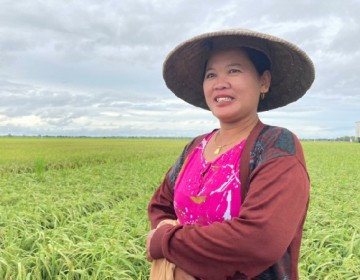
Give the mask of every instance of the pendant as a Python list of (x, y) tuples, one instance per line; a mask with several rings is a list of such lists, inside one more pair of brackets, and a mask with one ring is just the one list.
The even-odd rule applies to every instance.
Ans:
[(215, 155), (218, 155), (220, 152), (222, 147), (220, 146), (216, 148), (214, 152)]

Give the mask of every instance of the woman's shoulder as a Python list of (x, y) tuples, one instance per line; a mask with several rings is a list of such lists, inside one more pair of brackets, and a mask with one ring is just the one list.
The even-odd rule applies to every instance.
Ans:
[(266, 125), (260, 134), (255, 143), (254, 148), (263, 152), (269, 153), (273, 157), (277, 157), (289, 155), (295, 155), (298, 149), (297, 148), (300, 144), (300, 143), (297, 137), (293, 132), (288, 129), (283, 127)]
[(267, 162), (272, 162), (278, 160), (295, 160), (299, 162), (306, 170), (306, 165), (304, 155), (300, 141), (294, 133), (287, 129), (282, 127), (266, 125), (261, 132), (252, 147), (250, 154), (250, 171), (252, 171), (257, 167)]
[(191, 139), (187, 144), (185, 148), (187, 150), (191, 150), (200, 144), (203, 140), (207, 138), (217, 130), (218, 129), (215, 129), (210, 132), (203, 134), (197, 136)]
[(174, 186), (175, 182), (176, 179), (188, 155), (204, 140), (209, 133), (199, 135), (191, 139), (185, 146), (182, 152), (178, 158), (175, 163), (170, 169), (168, 173), (169, 180), (171, 185)]

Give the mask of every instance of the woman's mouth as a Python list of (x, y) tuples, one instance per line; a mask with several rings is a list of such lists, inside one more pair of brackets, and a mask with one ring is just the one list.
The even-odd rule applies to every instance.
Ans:
[(229, 102), (233, 100), (233, 98), (229, 97), (218, 97), (214, 99), (216, 100), (215, 101), (219, 103), (224, 102)]

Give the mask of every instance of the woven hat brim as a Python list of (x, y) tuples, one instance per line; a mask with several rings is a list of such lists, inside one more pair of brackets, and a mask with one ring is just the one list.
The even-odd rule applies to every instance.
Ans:
[(163, 77), (167, 86), (176, 96), (193, 105), (201, 108), (209, 110), (203, 92), (203, 73), (205, 64), (209, 57), (212, 49), (235, 47), (247, 47), (256, 49), (264, 53), (270, 59), (272, 80), (271, 81), (270, 90), (265, 99), (260, 101), (258, 107), (258, 112), (266, 111), (284, 106), (297, 100), (303, 96), (311, 86), (315, 78), (315, 71), (313, 63), (306, 53), (295, 45), (278, 37), (262, 33), (244, 29), (234, 29), (222, 31), (202, 34), (184, 42), (176, 47), (168, 56), (163, 65)]

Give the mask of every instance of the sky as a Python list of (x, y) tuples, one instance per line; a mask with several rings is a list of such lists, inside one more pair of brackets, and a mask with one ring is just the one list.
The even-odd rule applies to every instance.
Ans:
[(141, 0), (79, 0), (75, 1), (63, 0), (0, 0), (0, 135), (86, 136), (95, 137), (112, 136), (191, 137), (208, 132), (219, 126), (217, 119), (208, 111), (190, 105), (175, 96), (166, 86), (162, 77), (162, 65), (168, 53), (181, 42), (202, 33), (232, 28), (245, 28), (271, 34), (293, 42), (305, 51), (314, 62), (316, 73), (315, 82), (305, 96), (296, 102), (284, 107), (259, 114), (260, 119), (268, 124), (286, 127), (302, 138), (333, 138), (355, 135), (355, 122), (360, 121), (360, 0), (332, 0), (322, 1), (300, 0), (229, 0), (225, 1), (213, 0)]

